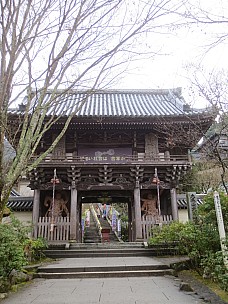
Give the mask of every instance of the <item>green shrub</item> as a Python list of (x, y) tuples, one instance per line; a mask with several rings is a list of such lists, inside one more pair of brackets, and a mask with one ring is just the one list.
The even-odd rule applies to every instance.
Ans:
[(36, 239), (32, 239), (28, 238), (30, 239), (26, 239), (24, 243), (24, 251), (27, 258), (29, 262), (32, 262), (41, 260), (44, 256), (43, 250), (47, 248), (48, 246), (47, 242), (45, 239), (41, 238)]
[(0, 276), (4, 277), (8, 277), (8, 276), (13, 269), (19, 270), (23, 269), (22, 268), (26, 263), (27, 262), (24, 254), (24, 246), (22, 240), (21, 242), (21, 237), (19, 237), (18, 233), (14, 226), (10, 224), (0, 224)]
[(43, 251), (47, 246), (45, 240), (40, 238), (35, 240), (29, 238), (28, 234), (31, 230), (31, 227), (26, 226), (17, 219), (11, 214), (11, 222), (6, 224), (0, 224), (0, 277), (7, 278), (13, 269), (20, 271), (28, 262), (40, 260), (43, 256)]
[(196, 227), (190, 222), (186, 223), (186, 224), (178, 222), (172, 222), (171, 224), (167, 225), (163, 225), (162, 227), (156, 226), (152, 229), (152, 238), (150, 238), (149, 243), (151, 245), (156, 244), (167, 243), (167, 244), (176, 242), (177, 251), (181, 254), (188, 254), (192, 250), (188, 247), (196, 243), (197, 237), (198, 239), (197, 234)]
[(180, 240), (180, 233), (183, 229), (185, 225), (185, 224), (177, 222), (173, 222), (169, 225), (163, 225), (162, 227), (158, 226), (155, 226), (152, 230), (152, 238), (150, 238), (149, 243), (149, 244), (153, 244), (166, 243), (175, 242)]
[(223, 290), (228, 291), (228, 274), (226, 268), (224, 264), (222, 252), (220, 251), (214, 253), (212, 252), (208, 253), (202, 260), (201, 262), (201, 266), (203, 269), (203, 273), (204, 277), (210, 279), (215, 282), (218, 283)]
[[(161, 227), (155, 227), (152, 231), (152, 237), (149, 241), (149, 244), (167, 243), (177, 241), (178, 243), (178, 251), (182, 254), (186, 254), (190, 257), (193, 268), (205, 276), (218, 283), (224, 290), (228, 291), (228, 275), (224, 265), (223, 257), (222, 256), (218, 229), (213, 195), (209, 195), (204, 198), (204, 203), (199, 207), (195, 213), (195, 222), (180, 223), (174, 222), (169, 225), (165, 225)], [(220, 198), (223, 215), (225, 230), (228, 231), (228, 196), (221, 193)], [(227, 246), (227, 239), (226, 244)]]
[[(213, 227), (217, 227), (217, 221), (215, 208), (214, 203), (214, 199), (213, 194), (208, 194), (204, 199), (204, 203), (198, 207), (196, 214), (199, 224), (209, 224), (213, 226)], [(225, 193), (220, 193), (220, 200), (223, 217), (223, 220), (226, 232), (228, 232), (228, 195), (224, 194)]]
[(154, 227), (152, 231), (152, 237), (149, 241), (149, 244), (170, 243), (176, 242), (178, 251), (181, 254), (186, 254), (190, 257), (193, 264), (195, 268), (198, 268), (200, 265), (201, 258), (204, 257), (206, 252), (211, 252), (215, 251), (220, 250), (220, 245), (218, 231), (212, 226), (207, 224), (201, 225), (197, 225), (191, 222), (183, 223), (173, 222), (169, 225), (165, 225), (161, 227)]

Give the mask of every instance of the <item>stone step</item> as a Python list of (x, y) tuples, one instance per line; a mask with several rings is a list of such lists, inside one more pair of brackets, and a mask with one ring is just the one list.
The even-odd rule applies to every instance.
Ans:
[(39, 278), (52, 279), (60, 279), (81, 278), (103, 278), (124, 277), (134, 277), (153, 276), (157, 276), (172, 275), (173, 271), (170, 269), (160, 269), (158, 270), (133, 270), (111, 271), (83, 272), (68, 272), (62, 273), (56, 272), (52, 273), (42, 272), (38, 272), (35, 277)]
[(95, 237), (93, 238), (100, 237), (99, 234), (91, 233), (93, 232), (89, 232), (85, 234), (84, 233), (84, 238), (91, 237)]
[(126, 257), (129, 256), (154, 256), (175, 255), (178, 253), (174, 247), (170, 246), (162, 246), (144, 247), (144, 243), (140, 242), (136, 243), (106, 242), (100, 243), (100, 238), (95, 244), (93, 239), (87, 239), (88, 243), (69, 243), (49, 244), (49, 248), (45, 251), (46, 257), (57, 258), (63, 258), (70, 257), (68, 258), (79, 257), (107, 257), (109, 256), (114, 257), (118, 257), (122, 255)]
[(78, 257), (76, 258), (85, 257), (118, 257), (122, 256), (126, 257), (135, 256), (153, 256), (158, 255), (155, 253), (157, 252), (150, 249), (130, 248), (131, 249), (122, 248), (124, 249), (112, 248), (105, 248), (101, 250), (99, 249), (94, 248), (92, 249), (81, 249), (59, 250), (47, 250), (44, 252), (47, 257), (54, 258), (71, 258)]
[(96, 226), (94, 225), (95, 226), (91, 226), (85, 229), (87, 230), (84, 231), (88, 232), (86, 231), (96, 231), (97, 233), (97, 229), (98, 230)]
[(92, 243), (101, 242), (101, 239), (96, 226), (93, 218), (91, 218), (90, 226), (86, 228), (84, 235), (84, 243)]
[(84, 238), (89, 237), (95, 237), (93, 238), (99, 237), (99, 234), (91, 232), (86, 233), (84, 234)]
[(92, 232), (96, 234), (98, 233), (98, 231), (97, 227), (91, 227), (87, 229), (86, 228), (85, 233), (87, 233)]
[(92, 244), (96, 243), (101, 242), (101, 239), (99, 238), (93, 238), (91, 239), (85, 239), (84, 243), (87, 244)]
[(164, 264), (154, 264), (150, 265), (120, 265), (92, 266), (87, 266), (67, 267), (50, 267), (52, 266), (44, 267), (40, 266), (38, 270), (38, 272), (45, 273), (63, 273), (68, 272), (66, 273), (75, 272), (73, 273), (80, 272), (107, 272), (107, 271), (111, 272), (116, 271), (137, 271), (142, 270), (140, 271), (157, 270), (165, 270), (169, 269), (169, 266)]
[(116, 242), (114, 243), (94, 243), (93, 245), (89, 245), (89, 246), (83, 243), (71, 243), (70, 245), (70, 249), (86, 249), (97, 248), (101, 249), (110, 248), (116, 248), (120, 249), (127, 248), (144, 248), (144, 243), (142, 242)]
[(100, 238), (100, 235), (98, 234), (89, 233), (84, 235), (84, 239), (87, 238)]

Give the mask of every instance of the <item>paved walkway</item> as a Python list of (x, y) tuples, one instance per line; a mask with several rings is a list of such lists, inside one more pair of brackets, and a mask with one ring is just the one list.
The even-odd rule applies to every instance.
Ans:
[(16, 304), (20, 303), (27, 304), (124, 304), (189, 304), (204, 303), (193, 293), (189, 294), (179, 291), (179, 282), (172, 277), (143, 277), (137, 278), (117, 278), (95, 279), (60, 279), (52, 280), (36, 279), (30, 284), (16, 293), (12, 294), (6, 299), (2, 301), (2, 304)]
[[(195, 293), (187, 293), (179, 290), (180, 280), (172, 276), (166, 276), (164, 277), (141, 277), (119, 278), (65, 279), (36, 279), (15, 293), (11, 293), (8, 298), (4, 299), (0, 304), (16, 304), (20, 303), (27, 304), (118, 304), (194, 304), (198, 304), (203, 303)], [(64, 259), (52, 263), (52, 267), (92, 266), (107, 265), (139, 265), (158, 264), (163, 263), (167, 264), (175, 262), (175, 258), (171, 260), (148, 257), (112, 257), (110, 258), (96, 258)]]
[[(3, 300), (0, 304), (16, 304), (20, 303), (27, 304), (114, 304), (190, 304), (199, 304), (204, 302), (193, 293), (187, 293), (179, 290), (180, 281), (172, 276), (166, 276), (164, 277), (139, 277), (121, 278), (77, 279), (52, 279), (48, 280), (40, 279), (36, 279), (15, 293), (11, 293), (8, 298)], [(70, 267), (75, 266), (124, 265), (143, 265), (173, 262), (176, 260), (171, 260), (148, 257), (109, 257), (105, 258), (97, 258), (63, 259), (45, 267)]]

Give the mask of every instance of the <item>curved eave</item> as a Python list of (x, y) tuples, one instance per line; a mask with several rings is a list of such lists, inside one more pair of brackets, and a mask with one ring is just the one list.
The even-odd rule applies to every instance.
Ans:
[[(191, 114), (167, 115), (157, 116), (159, 115), (131, 116), (74, 116), (71, 121), (71, 124), (75, 124), (79, 125), (82, 124), (93, 125), (98, 124), (96, 125), (103, 124), (134, 124), (134, 125), (138, 124), (142, 125), (151, 124), (149, 125), (172, 123), (174, 124), (179, 123), (183, 124), (196, 123), (198, 124), (211, 123), (214, 121), (214, 116), (204, 113), (199, 114)], [(60, 124), (64, 124), (68, 116), (61, 116), (56, 123), (56, 125)], [(51, 118), (51, 116), (46, 116), (47, 120)]]

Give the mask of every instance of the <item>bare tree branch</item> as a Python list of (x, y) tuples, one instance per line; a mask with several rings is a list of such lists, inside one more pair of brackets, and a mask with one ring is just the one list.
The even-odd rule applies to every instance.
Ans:
[[(64, 133), (72, 118), (84, 103), (85, 99), (80, 100), (77, 105), (71, 104), (67, 110), (72, 112), (66, 119), (65, 125), (48, 150), (47, 150), (31, 164), (32, 159), (43, 135), (59, 119), (66, 114), (65, 99), (73, 90), (80, 88), (86, 89), (87, 97), (99, 88), (104, 88), (116, 74), (107, 78), (107, 84), (104, 76), (113, 73), (118, 66), (117, 75), (126, 67), (128, 59), (140, 55), (136, 49), (141, 42), (141, 53), (148, 53), (143, 43), (147, 32), (154, 33), (165, 31), (176, 22), (177, 10), (181, 9), (185, 1), (179, 0), (156, 0), (152, 1), (146, 0), (86, 0), (75, 1), (71, 0), (62, 1), (58, 0), (10, 0), (12, 1), (2, 0), (0, 6), (0, 52), (1, 56), (0, 83), (0, 192), (1, 196), (0, 207), (0, 217), (1, 219), (3, 206), (7, 201), (10, 190), (21, 174), (37, 166), (42, 159), (53, 149)], [(14, 148), (16, 154), (11, 164), (7, 166), (7, 172), (3, 164), (4, 140), (6, 136)], [(25, 91), (27, 94), (21, 114), (17, 117), (17, 121), (9, 128), (15, 132), (9, 134), (8, 118), (14, 115), (13, 107), (18, 106), (20, 98), (25, 98)], [(62, 115), (56, 115), (62, 108)], [(158, 50), (151, 50), (152, 55)]]

